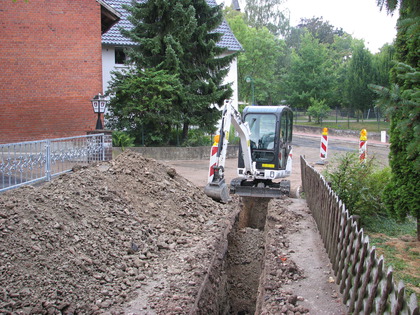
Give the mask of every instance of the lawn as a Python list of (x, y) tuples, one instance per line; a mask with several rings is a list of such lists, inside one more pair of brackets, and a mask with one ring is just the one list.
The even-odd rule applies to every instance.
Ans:
[(416, 220), (413, 218), (409, 218), (404, 222), (398, 222), (391, 218), (385, 217), (376, 217), (376, 216), (364, 221), (363, 226), (365, 232), (370, 238), (370, 245), (376, 247), (377, 253), (377, 257), (384, 256), (386, 267), (392, 266), (394, 275), (395, 282), (397, 283), (402, 279), (405, 285), (407, 294), (416, 293), (418, 302), (420, 302), (420, 243), (417, 239), (416, 230)]

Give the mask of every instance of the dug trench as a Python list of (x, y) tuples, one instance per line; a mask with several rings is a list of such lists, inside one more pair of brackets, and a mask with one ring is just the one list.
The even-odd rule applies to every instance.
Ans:
[[(36, 187), (26, 186), (0, 195), (0, 314), (253, 314), (300, 314), (310, 312), (314, 314), (342, 314), (337, 297), (331, 298), (327, 282), (329, 269), (326, 262), (317, 257), (308, 258), (308, 264), (320, 263), (316, 279), (310, 279), (311, 272), (303, 272), (293, 256), (309, 245), (312, 254), (323, 245), (308, 243), (306, 233), (304, 244), (293, 235), (314, 230), (302, 225), (302, 218), (308, 219), (310, 215), (301, 199), (257, 200), (234, 198), (230, 204), (222, 205), (204, 195), (203, 190), (179, 174), (174, 168), (128, 150), (112, 161), (86, 167), (75, 167), (72, 173), (61, 175), (50, 182)], [(300, 279), (314, 281), (303, 289), (299, 287)], [(307, 294), (306, 287), (313, 287), (315, 292)]]
[(300, 304), (304, 301), (304, 297), (296, 295), (293, 291), (284, 287), (293, 282), (297, 282), (304, 277), (303, 272), (293, 261), (288, 253), (290, 251), (289, 243), (283, 232), (292, 228), (295, 222), (299, 221), (299, 216), (294, 213), (287, 212), (287, 206), (291, 203), (289, 199), (275, 200), (264, 198), (256, 198), (244, 197), (239, 200), (238, 209), (235, 213), (234, 221), (227, 235), (227, 246), (221, 249), (218, 259), (213, 266), (202, 294), (198, 299), (197, 313), (206, 314), (302, 314), (311, 312), (308, 308)]

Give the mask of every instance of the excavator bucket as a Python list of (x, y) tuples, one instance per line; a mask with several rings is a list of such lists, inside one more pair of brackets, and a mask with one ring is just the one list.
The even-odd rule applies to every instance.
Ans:
[(227, 203), (230, 199), (229, 194), (229, 189), (227, 185), (226, 184), (224, 179), (221, 180), (217, 182), (212, 182), (206, 185), (204, 191), (206, 195), (217, 201), (219, 201), (223, 203)]

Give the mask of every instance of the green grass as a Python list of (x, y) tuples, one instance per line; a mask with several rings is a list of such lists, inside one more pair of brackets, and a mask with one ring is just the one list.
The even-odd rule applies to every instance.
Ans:
[(406, 284), (406, 294), (416, 293), (418, 301), (420, 302), (420, 253), (418, 250), (418, 242), (415, 242), (416, 236), (416, 222), (414, 218), (410, 218), (403, 222), (398, 222), (392, 218), (384, 217), (373, 217), (364, 220), (363, 225), (365, 232), (370, 238), (370, 245), (376, 247), (377, 253), (377, 257), (384, 256), (386, 267), (392, 266), (394, 275), (394, 280), (397, 284), (401, 280)]
[(299, 121), (300, 120), (293, 122), (297, 125), (311, 126), (318, 127), (322, 127), (322, 128), (326, 127), (330, 129), (353, 130), (358, 130), (365, 129), (369, 132), (389, 131), (389, 122), (385, 122), (383, 121), (379, 122), (379, 126), (377, 121), (370, 121), (372, 120), (361, 122), (350, 121), (349, 123), (346, 121), (338, 121), (338, 123), (334, 122), (324, 122), (320, 124), (316, 124), (315, 122)]
[(372, 216), (370, 217), (363, 218), (363, 227), (367, 233), (373, 234), (380, 233), (385, 234), (390, 237), (398, 237), (404, 235), (409, 235), (416, 238), (416, 223), (414, 218), (408, 218), (403, 222), (398, 222), (393, 218), (386, 216)]

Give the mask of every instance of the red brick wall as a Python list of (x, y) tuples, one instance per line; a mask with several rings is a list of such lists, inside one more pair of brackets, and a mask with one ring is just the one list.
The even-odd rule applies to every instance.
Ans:
[(86, 131), (95, 128), (97, 116), (93, 113), (90, 98), (102, 91), (101, 50), (101, 19), (100, 6), (96, 0), (31, 0), (27, 2), (23, 0), (2, 0), (0, 7), (0, 143), (14, 142), (80, 135), (86, 134)]

